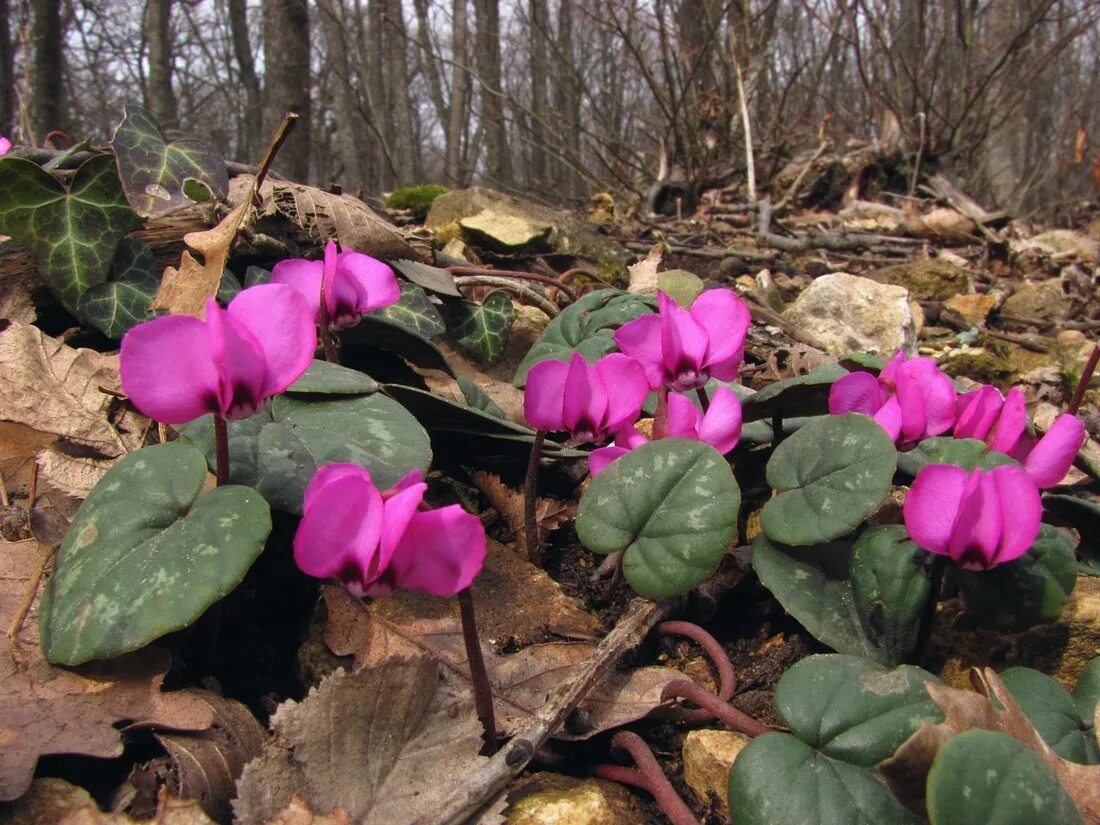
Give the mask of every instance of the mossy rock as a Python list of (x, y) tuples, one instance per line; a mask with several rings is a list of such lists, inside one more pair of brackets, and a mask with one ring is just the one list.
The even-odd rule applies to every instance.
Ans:
[(1015, 371), (1009, 358), (1005, 355), (982, 348), (960, 352), (952, 356), (942, 366), (943, 371), (951, 377), (964, 377), (1003, 388), (1011, 385)]
[(970, 276), (965, 270), (946, 261), (936, 260), (920, 260), (883, 268), (866, 273), (865, 276), (878, 282), (900, 286), (907, 288), (912, 298), (920, 300), (945, 300), (955, 295), (968, 293), (971, 288)]
[(390, 209), (405, 209), (410, 211), (418, 218), (423, 219), (428, 213), (436, 198), (450, 191), (447, 187), (439, 184), (420, 184), (400, 188), (391, 193), (385, 200), (385, 206)]

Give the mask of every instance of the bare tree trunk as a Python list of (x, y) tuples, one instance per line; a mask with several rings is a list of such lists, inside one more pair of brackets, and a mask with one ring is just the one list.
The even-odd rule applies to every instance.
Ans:
[(246, 6), (246, 0), (228, 0), (228, 13), (233, 50), (241, 83), (245, 91), (245, 108), (239, 132), (239, 152), (242, 161), (253, 163), (259, 162), (258, 154), (262, 151), (263, 111), (260, 84), (256, 70), (249, 35)]
[(33, 48), (32, 85), (32, 101), (31, 99), (33, 140), (41, 140), (52, 130), (65, 128), (63, 90), (63, 65), (62, 58), (63, 26), (60, 0), (34, 0), (32, 32)]
[(310, 129), (311, 113), (310, 90), (310, 30), (307, 0), (265, 0), (263, 8), (265, 82), (265, 132), (272, 135), (286, 112), (296, 112), (299, 116), (299, 121), (279, 156), (278, 165), (289, 178), (304, 182), (310, 178)]
[(530, 167), (528, 177), (529, 183), (537, 187), (545, 184), (548, 178), (547, 155), (547, 132), (548, 110), (547, 87), (547, 68), (549, 29), (549, 13), (546, 0), (530, 0), (530, 72), (532, 87)]
[(575, 167), (583, 162), (581, 155), (581, 92), (577, 71), (573, 27), (574, 0), (560, 0), (556, 41), (556, 47), (561, 64), (553, 79), (555, 111), (560, 125), (559, 131), (561, 143), (567, 162), (559, 163), (555, 177), (563, 187), (563, 194), (569, 197), (579, 196), (582, 183)]
[(10, 14), (11, 10), (8, 0), (0, 0), (0, 135), (11, 137), (13, 130), (15, 105), (14, 60)]
[(419, 177), (419, 166), (417, 150), (413, 137), (412, 109), (409, 94), (409, 78), (406, 46), (408, 35), (404, 19), (401, 0), (388, 0), (385, 10), (386, 92), (387, 107), (392, 113), (394, 123), (393, 158), (397, 185), (409, 185)]
[(394, 141), (394, 120), (392, 111), (386, 104), (384, 33), (384, 9), (386, 0), (368, 0), (367, 13), (367, 52), (364, 66), (368, 98), (369, 116), (373, 122), (381, 144), (378, 160), (375, 187), (380, 190), (392, 190), (394, 183), (394, 165), (391, 158)]
[(362, 161), (362, 148), (367, 128), (361, 116), (358, 100), (353, 85), (353, 72), (347, 44), (348, 29), (346, 25), (343, 4), (338, 0), (318, 0), (318, 11), (321, 27), (327, 46), (333, 102), (333, 127), (335, 135), (335, 144), (341, 167), (340, 182), (347, 188), (353, 190), (363, 187), (366, 183)]
[(149, 66), (145, 105), (162, 128), (176, 128), (179, 124), (178, 106), (172, 85), (173, 44), (171, 25), (172, 0), (147, 0), (143, 23)]
[(444, 97), (443, 86), (440, 71), (440, 60), (433, 47), (431, 25), (429, 18), (429, 0), (414, 0), (414, 4), (417, 21), (417, 36), (421, 67), (428, 82), (430, 97), (440, 124), (444, 129), (447, 121), (447, 108)]
[(475, 0), (477, 64), (481, 97), (481, 113), (485, 129), (486, 171), (493, 184), (506, 187), (511, 181), (511, 168), (504, 114), (501, 67), (499, 20), (499, 0)]
[(468, 67), (467, 22), (467, 0), (453, 0), (452, 51), (452, 88), (446, 133), (445, 160), (445, 174), (448, 180), (458, 185), (464, 185), (467, 181), (467, 172), (464, 168), (462, 146), (467, 116), (466, 108), (470, 89), (470, 75)]

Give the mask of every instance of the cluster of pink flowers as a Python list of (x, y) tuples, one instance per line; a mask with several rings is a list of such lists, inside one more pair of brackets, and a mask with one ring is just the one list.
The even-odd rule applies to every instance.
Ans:
[(911, 446), (926, 438), (949, 433), (954, 437), (984, 440), (989, 450), (1003, 453), (1021, 464), (969, 472), (954, 465), (932, 464), (921, 469), (908, 493), (903, 518), (912, 540), (930, 552), (947, 556), (967, 569), (987, 569), (1025, 554), (1038, 534), (1042, 512), (1039, 490), (1059, 483), (1064, 478), (1085, 439), (1084, 423), (1074, 414), (1062, 414), (1041, 439), (1029, 435), (1024, 395), (1017, 387), (1005, 394), (986, 384), (959, 396), (950, 379), (928, 358), (907, 359), (899, 352), (876, 377), (864, 372), (853, 372), (833, 383), (829, 399), (830, 413), (859, 412), (872, 416), (900, 446)]

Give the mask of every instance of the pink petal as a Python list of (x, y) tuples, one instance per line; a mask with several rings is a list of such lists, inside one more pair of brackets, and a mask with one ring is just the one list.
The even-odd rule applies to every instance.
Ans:
[(900, 367), (906, 363), (906, 358), (904, 352), (899, 349), (895, 354), (884, 366), (880, 371), (879, 376), (880, 381), (888, 385), (892, 386), (896, 380), (897, 374)]
[[(689, 312), (681, 307), (671, 298), (663, 292), (658, 292), (659, 316), (661, 333), (662, 359), (666, 380), (670, 379), (675, 383), (677, 378), (685, 372), (695, 373), (702, 383), (692, 383), (692, 387), (704, 384), (708, 376), (704, 372), (704, 360), (708, 345), (708, 337), (706, 331), (694, 319)], [(674, 386), (677, 390), (690, 388), (685, 386)]]
[(423, 481), (423, 476), (419, 468), (413, 468), (400, 479), (387, 491), (382, 495), (389, 496), (410, 488)]
[(573, 353), (570, 361), (564, 389), (563, 408), (563, 422), (566, 428), (574, 437), (586, 441), (601, 440), (600, 423), (604, 420), (608, 405), (608, 393), (595, 371), (579, 353)]
[[(708, 342), (705, 358), (705, 364), (710, 374), (723, 380), (733, 380), (743, 357), (745, 337), (751, 322), (751, 315), (746, 303), (731, 290), (722, 288), (703, 291), (691, 306), (690, 315), (705, 332)], [(726, 375), (732, 366), (735, 375)]]
[(326, 485), (343, 478), (354, 476), (373, 486), (373, 482), (368, 471), (359, 465), (351, 463), (335, 463), (325, 465), (317, 469), (305, 488), (303, 502), (303, 512), (310, 509)]
[(1013, 387), (1008, 392), (995, 425), (991, 433), (990, 449), (1009, 454), (1026, 431), (1027, 419), (1024, 394), (1017, 388)]
[(732, 450), (739, 440), (742, 426), (742, 410), (740, 401), (735, 393), (727, 387), (719, 387), (715, 392), (698, 428), (698, 438), (711, 445), (723, 455)]
[(5, 155), (10, 149), (12, 145), (9, 139), (5, 137), (0, 136), (0, 156)]
[(322, 276), (323, 292), (325, 296), (325, 305), (330, 319), (334, 316), (338, 303), (338, 298), (335, 280), (336, 280), (338, 252), (337, 245), (333, 240), (329, 240), (326, 244), (324, 251)]
[(899, 368), (894, 379), (896, 386), (896, 397), (901, 413), (901, 441), (908, 442), (920, 440), (925, 434), (927, 418), (923, 385), (920, 378), (909, 371)]
[(686, 397), (678, 393), (668, 393), (668, 435), (699, 440), (698, 428), (702, 415), (698, 408)]
[(1002, 407), (1004, 399), (996, 388), (985, 384), (978, 389), (967, 393), (959, 397), (956, 403), (956, 420), (953, 432), (955, 438), (976, 438), (983, 441), (996, 421)]
[(208, 300), (206, 310), (206, 326), (212, 360), (218, 373), (218, 399), (220, 414), (229, 419), (246, 418), (255, 413), (263, 403), (266, 366), (263, 350), (248, 328), (237, 322), (213, 300)]
[(204, 322), (190, 316), (163, 316), (136, 326), (126, 333), (121, 344), (119, 368), (123, 388), (135, 406), (146, 416), (168, 424), (182, 424), (208, 413), (218, 411), (218, 375), (211, 356), (207, 331)]
[(605, 430), (617, 431), (626, 425), (635, 423), (650, 389), (644, 370), (634, 358), (618, 353), (611, 353), (598, 360), (593, 367), (607, 393), (607, 408), (603, 424)]
[(1086, 437), (1084, 424), (1076, 415), (1062, 414), (1053, 424), (1046, 434), (1037, 441), (1024, 460), (1024, 467), (1032, 481), (1040, 488), (1052, 487), (1062, 481), (1072, 464)]
[(388, 567), (395, 551), (422, 501), (428, 485), (421, 482), (407, 486), (399, 492), (383, 495), (384, 503), (382, 529), (379, 547), (382, 568)]
[(921, 469), (912, 484), (903, 507), (904, 522), (910, 537), (917, 545), (933, 553), (946, 554), (954, 528), (962, 494), (967, 483), (968, 474), (964, 469), (952, 465), (930, 464)]
[(314, 323), (319, 323), (320, 295), (324, 266), (323, 262), (300, 259), (286, 259), (275, 264), (270, 283), (289, 285), (304, 298)]
[(322, 578), (332, 576), (339, 578), (354, 594), (361, 595), (383, 571), (378, 558), (378, 544), (382, 529), (383, 507), (381, 496), (365, 474), (336, 474), (317, 488), (311, 498), (311, 505), (306, 508), (294, 538), (294, 558), (299, 568), (308, 575)]
[(393, 557), (392, 569), (397, 587), (422, 591), (439, 596), (453, 595), (468, 587), (482, 568), (487, 551), (484, 527), (477, 517), (464, 511), (459, 505), (452, 505), (440, 509), (417, 513), (410, 522)]
[(925, 419), (926, 421), (922, 437), (938, 436), (949, 430), (954, 425), (957, 393), (951, 379), (941, 371), (935, 361), (929, 358), (919, 358), (909, 361), (905, 369), (916, 379), (924, 397)]
[(1035, 542), (1039, 532), (1042, 515), (1042, 507), (1040, 495), (1036, 485), (1020, 467), (1002, 466), (992, 470), (987, 476), (1000, 502), (1000, 508), (1004, 518), (999, 552), (994, 560), (997, 564), (1011, 561), (1025, 554)]
[(980, 470), (974, 470), (968, 477), (966, 487), (961, 495), (954, 533), (948, 546), (948, 555), (964, 569), (975, 570), (988, 569), (995, 565), (1001, 542), (1004, 522), (1000, 500), (992, 477)]
[(266, 397), (281, 393), (304, 373), (312, 362), (317, 343), (314, 320), (304, 299), (293, 288), (278, 284), (266, 284), (251, 287), (241, 292), (227, 307), (228, 315), (249, 330), (262, 349), (266, 364), (262, 393)]
[(896, 395), (890, 397), (873, 416), (874, 420), (879, 424), (891, 439), (896, 442), (901, 434), (902, 420), (902, 412)]
[(338, 263), (338, 279), (348, 282), (353, 287), (356, 296), (355, 307), (360, 314), (390, 305), (400, 300), (400, 289), (392, 268), (383, 262), (367, 255), (353, 251), (346, 251), (340, 255)]
[(620, 352), (636, 360), (642, 368), (651, 389), (656, 389), (664, 383), (664, 371), (661, 332), (661, 319), (655, 315), (647, 315), (625, 324), (613, 333), (613, 338)]
[(616, 460), (627, 453), (630, 452), (631, 448), (616, 444), (612, 444), (605, 447), (599, 448), (591, 452), (588, 457), (588, 466), (590, 475), (594, 477), (603, 471), (608, 466)]
[(524, 415), (530, 425), (538, 430), (551, 431), (565, 430), (563, 415), (564, 395), (566, 382), (570, 369), (570, 364), (554, 360), (545, 360), (537, 363), (529, 370), (526, 381), (524, 399)]
[(829, 412), (834, 415), (852, 412), (873, 416), (883, 404), (883, 392), (878, 379), (866, 372), (852, 372), (836, 380), (830, 388), (829, 399)]

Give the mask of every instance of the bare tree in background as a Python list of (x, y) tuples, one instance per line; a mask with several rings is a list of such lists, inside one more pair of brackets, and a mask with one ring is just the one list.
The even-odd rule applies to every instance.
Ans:
[(57, 129), (64, 130), (66, 126), (64, 109), (63, 50), (63, 25), (60, 0), (33, 0), (32, 12), (33, 16), (32, 33), (33, 64), (30, 108), (33, 139), (40, 140), (51, 131)]
[(476, 48), (481, 107), (481, 116), (483, 120), (486, 164), (486, 174), (495, 185), (506, 186), (511, 182), (511, 164), (504, 110), (504, 95), (501, 77), (501, 64), (499, 0), (474, 0), (476, 19)]
[(263, 4), (265, 132), (272, 135), (287, 111), (299, 114), (299, 121), (279, 156), (278, 164), (285, 174), (295, 179), (305, 181), (310, 179), (311, 115), (310, 22), (307, 0), (266, 0)]
[(149, 68), (145, 94), (145, 106), (163, 128), (174, 128), (180, 124), (176, 98), (172, 86), (173, 43), (171, 22), (172, 0), (147, 0), (144, 13), (144, 30)]
[(245, 0), (228, 0), (227, 6), (233, 53), (235, 59), (237, 75), (245, 93), (245, 104), (239, 132), (240, 152), (243, 158), (258, 161), (258, 155), (263, 147), (263, 108), (259, 78), (256, 71), (250, 39), (246, 4)]
[(16, 93), (15, 95), (14, 51), (10, 0), (0, 0), (0, 134), (10, 137), (13, 133)]

